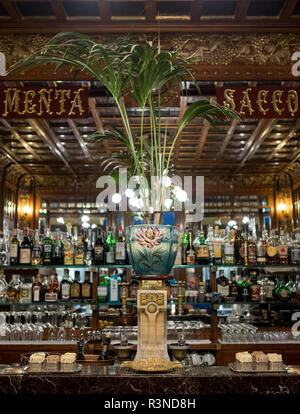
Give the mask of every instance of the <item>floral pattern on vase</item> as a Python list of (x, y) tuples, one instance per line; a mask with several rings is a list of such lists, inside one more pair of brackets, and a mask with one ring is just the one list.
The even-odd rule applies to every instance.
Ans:
[(178, 230), (176, 226), (164, 225), (152, 225), (147, 224), (143, 225), (138, 225), (128, 226), (127, 231), (127, 245), (129, 260), (136, 274), (145, 275), (153, 275), (166, 274), (170, 273), (174, 264), (177, 255), (178, 237)]

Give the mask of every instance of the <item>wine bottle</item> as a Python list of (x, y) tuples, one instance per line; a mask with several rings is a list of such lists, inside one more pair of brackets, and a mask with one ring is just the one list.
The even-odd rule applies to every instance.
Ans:
[(20, 248), (19, 263), (22, 264), (28, 265), (31, 264), (31, 243), (29, 237), (29, 229), (27, 228), (24, 229), (24, 234), (22, 244), (21, 242)]
[(104, 256), (104, 244), (101, 232), (102, 231), (98, 230), (97, 238), (94, 247), (94, 259), (95, 265), (102, 265), (105, 263)]
[(121, 265), (125, 265), (126, 263), (126, 249), (125, 238), (123, 234), (122, 228), (121, 225), (118, 229), (119, 231), (119, 235), (116, 244), (115, 260), (116, 264)]
[(17, 235), (17, 229), (14, 229), (13, 236), (13, 237), (10, 243), (10, 264), (13, 265), (17, 265), (19, 261), (19, 241)]

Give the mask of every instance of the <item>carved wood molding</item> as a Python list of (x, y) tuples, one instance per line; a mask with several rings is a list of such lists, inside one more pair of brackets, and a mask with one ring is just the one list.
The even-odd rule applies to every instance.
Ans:
[[(192, 72), (197, 79), (210, 80), (225, 80), (229, 79), (246, 80), (295, 80), (291, 73), (292, 62), (291, 57), (294, 52), (300, 50), (300, 33), (264, 33), (260, 34), (254, 33), (237, 34), (183, 33), (166, 34), (162, 33), (160, 39), (163, 49), (179, 49), (184, 56), (193, 56), (194, 60), (192, 67)], [(39, 50), (51, 38), (50, 34), (5, 34), (0, 36), (0, 49), (7, 57), (8, 66), (30, 54)], [(31, 69), (28, 73), (11, 74), (1, 80), (74, 80), (74, 72), (66, 67), (56, 72), (50, 66)], [(92, 38), (99, 42), (107, 42), (119, 36), (115, 34), (105, 35), (89, 34)], [(141, 34), (129, 36), (140, 41), (149, 40), (157, 41), (157, 34)], [(81, 73), (80, 79), (90, 79), (89, 75)]]

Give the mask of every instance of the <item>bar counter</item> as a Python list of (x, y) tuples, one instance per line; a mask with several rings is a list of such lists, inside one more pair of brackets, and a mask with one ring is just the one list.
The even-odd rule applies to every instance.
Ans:
[[(249, 394), (253, 395), (274, 394), (289, 394), (300, 395), (300, 375), (293, 373), (238, 373), (231, 371), (229, 367), (195, 367), (173, 373), (163, 374), (136, 374), (116, 366), (98, 367), (82, 366), (81, 371), (75, 374), (70, 373), (56, 374), (35, 374), (31, 373), (21, 374), (0, 375), (0, 394), (28, 395), (45, 394), (91, 395), (116, 394), (122, 395), (127, 394), (185, 394), (204, 395)], [(300, 366), (293, 366), (299, 369)]]

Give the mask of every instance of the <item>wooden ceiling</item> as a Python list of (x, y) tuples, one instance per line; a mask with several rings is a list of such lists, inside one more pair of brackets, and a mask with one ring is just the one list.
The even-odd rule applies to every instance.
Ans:
[(44, 33), (64, 31), (78, 31), (88, 33), (111, 32), (203, 32), (256, 32), (259, 27), (259, 32), (300, 32), (300, 2), (296, 0), (140, 0), (39, 0), (32, 1), (26, 0), (0, 0), (0, 33)]

